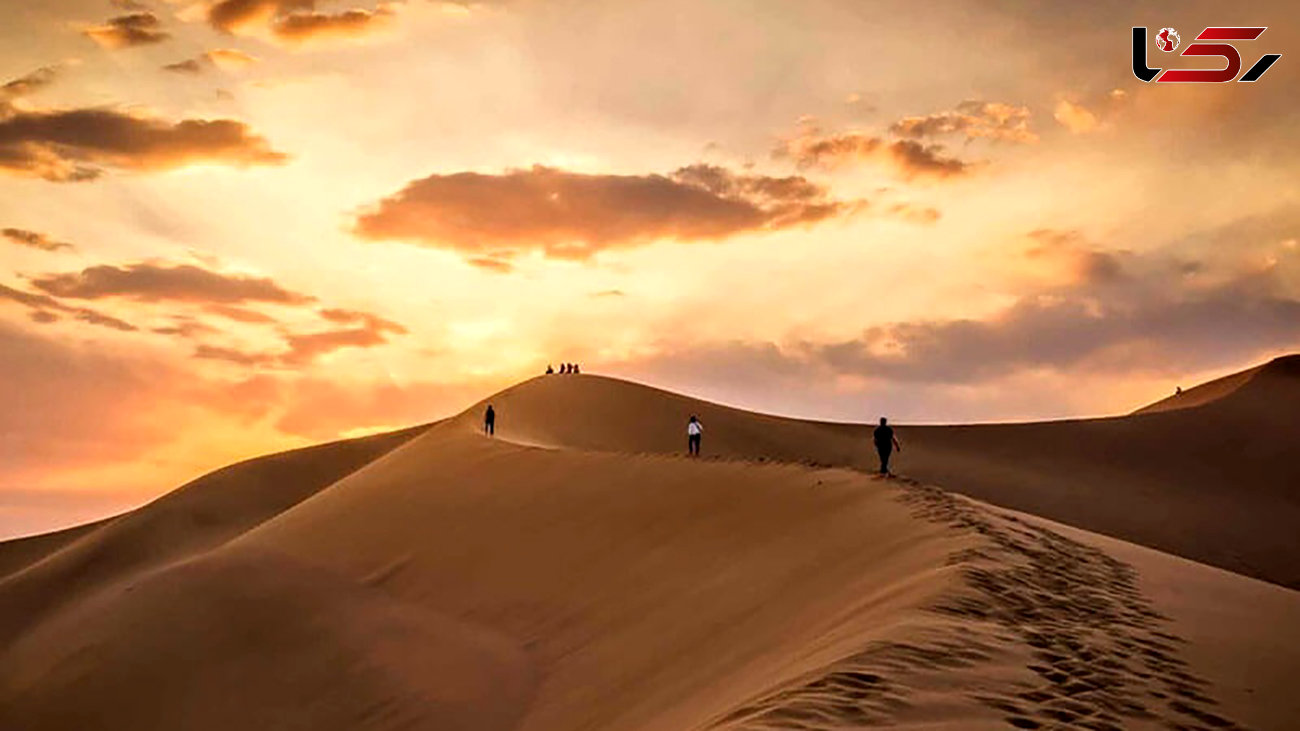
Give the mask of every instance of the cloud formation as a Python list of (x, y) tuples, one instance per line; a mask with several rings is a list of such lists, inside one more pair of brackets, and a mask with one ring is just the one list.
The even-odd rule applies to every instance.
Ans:
[(1068, 283), (1076, 285), (1099, 285), (1117, 282), (1128, 277), (1121, 262), (1125, 252), (1107, 251), (1088, 245), (1083, 236), (1078, 230), (1044, 229), (1031, 230), (1026, 236), (1034, 243), (1024, 251), (1025, 258), (1031, 262), (1044, 261), (1056, 264), (1066, 271)]
[(1076, 134), (1092, 133), (1110, 126), (1112, 120), (1128, 102), (1128, 94), (1121, 89), (1114, 89), (1101, 98), (1089, 100), (1086, 104), (1075, 99), (1063, 97), (1058, 100), (1054, 108), (1053, 118), (1070, 132)]
[(46, 66), (35, 70), (22, 77), (10, 81), (0, 86), (0, 102), (25, 96), (35, 92), (54, 83), (58, 76), (59, 72), (58, 68), (54, 66)]
[(64, 251), (74, 251), (75, 247), (71, 243), (56, 241), (46, 234), (29, 230), (13, 228), (0, 229), (0, 236), (14, 244), (49, 252)]
[(272, 149), (269, 142), (238, 121), (190, 119), (174, 122), (110, 109), (20, 110), (0, 106), (0, 172), (41, 178), (56, 182), (88, 181), (102, 175), (105, 167), (136, 171), (162, 171), (199, 163), (218, 163), (240, 167), (282, 164), (288, 157)]
[(33, 286), (55, 297), (91, 300), (118, 297), (144, 302), (168, 301), (207, 304), (235, 305), (249, 303), (266, 303), (286, 305), (301, 305), (313, 302), (315, 298), (287, 290), (268, 278), (218, 272), (187, 264), (171, 265), (146, 262), (124, 266), (98, 265), (73, 273), (53, 274), (32, 278)]
[(941, 145), (924, 143), (911, 139), (892, 140), (863, 132), (826, 133), (814, 122), (805, 119), (796, 135), (781, 142), (773, 153), (776, 159), (791, 159), (801, 168), (818, 168), (832, 170), (859, 163), (880, 163), (889, 167), (903, 180), (922, 179), (940, 180), (964, 176), (972, 170), (973, 164), (955, 157), (948, 156)]
[(291, 334), (286, 337), (290, 350), (279, 357), (285, 365), (294, 366), (310, 364), (323, 355), (345, 348), (366, 348), (387, 344), (389, 335), (401, 335), (409, 332), (398, 323), (367, 313), (337, 309), (327, 309), (320, 312), (321, 317), (344, 327), (303, 334)]
[(345, 348), (367, 348), (380, 346), (389, 342), (389, 336), (407, 334), (407, 329), (400, 324), (370, 313), (339, 309), (323, 309), (318, 312), (321, 318), (340, 327), (304, 333), (284, 333), (287, 350), (279, 352), (250, 351), (203, 343), (194, 350), (195, 358), (221, 361), (245, 367), (282, 367), (295, 368), (310, 365), (323, 356)]
[(1029, 128), (1030, 111), (1027, 107), (995, 102), (968, 100), (960, 103), (955, 109), (926, 115), (905, 117), (891, 125), (890, 132), (901, 137), (915, 139), (952, 135), (961, 135), (968, 139), (986, 139), (1022, 143), (1038, 142), (1038, 137)]
[(813, 224), (854, 211), (860, 204), (832, 199), (826, 189), (800, 176), (774, 177), (738, 173), (718, 166), (699, 164), (678, 169), (669, 175), (617, 175), (577, 173), (541, 166), (507, 171), (497, 175), (468, 172), (433, 175), (413, 182), (362, 212), (355, 223), (355, 234), (369, 240), (399, 240), (452, 250), (477, 259), (499, 260), (530, 249), (554, 258), (587, 259), (601, 250), (630, 247), (656, 240), (713, 241), (748, 232), (772, 231)]
[(363, 37), (385, 26), (393, 15), (393, 3), (381, 3), (372, 9), (354, 8), (332, 13), (319, 11), (315, 0), (219, 0), (208, 8), (207, 19), (215, 29), (228, 33), (247, 33), (268, 32), (272, 38), (288, 43), (333, 39), (346, 39)]
[(160, 20), (151, 12), (136, 12), (112, 18), (102, 25), (86, 29), (85, 34), (105, 48), (114, 49), (160, 43), (170, 38), (171, 34), (162, 30)]
[(30, 319), (39, 324), (47, 324), (59, 321), (59, 313), (65, 314), (79, 321), (120, 331), (129, 332), (139, 330), (135, 326), (120, 319), (92, 309), (67, 305), (50, 296), (31, 293), (0, 285), (0, 301), (9, 301), (28, 307)]
[(176, 73), (199, 74), (213, 68), (220, 68), (226, 70), (238, 70), (258, 63), (261, 59), (236, 49), (214, 49), (189, 59), (165, 65), (161, 68)]

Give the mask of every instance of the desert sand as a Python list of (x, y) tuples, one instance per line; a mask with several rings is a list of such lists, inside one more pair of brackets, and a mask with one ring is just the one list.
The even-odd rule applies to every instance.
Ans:
[[(81, 528), (0, 545), (0, 729), (668, 729), (1295, 728), (1300, 702), (1290, 689), (1300, 669), (1297, 516), (1300, 358), (1282, 359), (1126, 417), (1057, 423), (955, 427), (902, 427), (901, 479), (872, 476), (866, 426), (802, 421), (755, 414), (601, 376), (540, 376), (489, 398), (499, 415), (495, 440), (479, 432), (483, 403), (438, 424), (261, 458), (219, 470), (129, 514)], [(705, 423), (704, 459), (685, 458), (684, 423), (694, 413)]]

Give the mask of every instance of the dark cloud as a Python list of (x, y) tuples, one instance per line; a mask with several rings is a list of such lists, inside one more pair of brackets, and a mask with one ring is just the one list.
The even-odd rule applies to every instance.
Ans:
[(300, 41), (311, 39), (334, 37), (359, 37), (367, 34), (387, 21), (392, 14), (382, 8), (375, 11), (354, 9), (332, 14), (313, 12), (292, 13), (273, 23), (272, 28), (276, 36), (289, 41)]
[(332, 38), (352, 38), (364, 36), (385, 25), (392, 15), (391, 3), (381, 3), (373, 9), (354, 8), (332, 13), (318, 11), (316, 0), (221, 0), (209, 6), (208, 19), (213, 28), (229, 33), (244, 32), (259, 28), (268, 29), (274, 37), (289, 43)]
[(986, 139), (1024, 143), (1036, 142), (1038, 138), (1028, 127), (1030, 112), (1027, 107), (1010, 105), (1004, 103), (969, 100), (961, 103), (953, 110), (918, 116), (905, 117), (891, 125), (889, 132), (902, 137), (915, 139), (955, 134), (961, 135), (968, 139)]
[(265, 139), (251, 132), (247, 126), (237, 121), (192, 119), (173, 122), (108, 109), (38, 110), (5, 110), (0, 106), (0, 171), (60, 182), (91, 180), (101, 175), (104, 167), (141, 171), (167, 170), (202, 162), (215, 162), (243, 167), (284, 163), (288, 156), (272, 149)]
[(72, 308), (73, 318), (91, 324), (125, 332), (138, 331), (137, 327), (120, 319), (86, 308)]
[(71, 306), (65, 304), (50, 296), (26, 292), (0, 284), (0, 301), (9, 301), (28, 307), (30, 311), (29, 316), (36, 322), (44, 324), (59, 321), (54, 312), (64, 313), (80, 321), (121, 331), (136, 331), (138, 328), (122, 320), (88, 308)]
[(112, 18), (103, 25), (86, 29), (85, 34), (104, 47), (112, 49), (160, 43), (170, 38), (171, 34), (161, 30), (161, 23), (156, 15), (151, 12), (135, 12)]
[(0, 102), (28, 95), (52, 84), (57, 79), (59, 72), (58, 66), (46, 66), (38, 69), (24, 76), (0, 85)]
[(258, 58), (235, 49), (214, 49), (196, 57), (165, 65), (161, 68), (168, 71), (185, 74), (199, 74), (213, 68), (237, 69), (249, 66), (259, 62)]
[(164, 65), (163, 70), (176, 73), (195, 74), (202, 73), (207, 67), (199, 57), (178, 62)]
[(946, 154), (943, 147), (937, 144), (925, 144), (912, 139), (893, 140), (861, 132), (826, 133), (814, 124), (804, 123), (798, 135), (782, 141), (774, 152), (774, 158), (791, 159), (802, 168), (814, 167), (832, 169), (867, 162), (883, 164), (893, 169), (900, 178), (907, 180), (919, 178), (944, 179), (962, 176), (970, 172), (974, 164)]
[(300, 305), (313, 302), (315, 298), (286, 290), (269, 278), (235, 274), (224, 274), (189, 264), (175, 265), (140, 263), (125, 266), (97, 265), (76, 273), (54, 274), (33, 278), (32, 285), (49, 294), (62, 298), (93, 299), (120, 297), (146, 302), (170, 301), (191, 303), (232, 305), (254, 302), (288, 305)]
[(748, 232), (769, 231), (809, 225), (854, 211), (860, 204), (831, 199), (825, 189), (799, 176), (772, 177), (739, 173), (711, 165), (692, 165), (666, 175), (607, 175), (578, 173), (540, 166), (508, 171), (498, 175), (467, 172), (432, 176), (409, 183), (405, 188), (362, 212), (355, 225), (356, 234), (370, 240), (396, 239), (460, 252), (474, 259), (506, 259), (522, 251), (535, 250), (555, 258), (586, 259), (601, 250), (630, 247), (656, 240), (713, 241)]
[(1011, 304), (987, 318), (919, 319), (869, 326), (852, 338), (822, 341), (661, 343), (657, 352), (628, 361), (595, 364), (603, 372), (617, 373), (722, 399), (786, 413), (817, 413), (826, 417), (863, 419), (863, 403), (886, 414), (928, 419), (1048, 418), (1097, 408), (1090, 387), (1113, 388), (1118, 378), (1161, 378), (1232, 368), (1300, 349), (1300, 247), (1294, 240), (1295, 214), (1280, 210), (1263, 220), (1245, 219), (1172, 241), (1148, 253), (1105, 249), (1073, 229), (1035, 229), (1027, 235), (1028, 245), (1012, 244), (1005, 255), (1032, 262), (1046, 257), (1075, 269), (1066, 282), (1025, 288)]
[(70, 243), (57, 241), (45, 234), (28, 230), (15, 228), (5, 228), (0, 231), (0, 236), (14, 244), (49, 252), (54, 252), (63, 250), (72, 251), (76, 248)]
[(808, 355), (836, 371), (895, 381), (976, 383), (1028, 370), (1047, 369), (1060, 371), (1115, 372), (1213, 367), (1223, 354), (1268, 352), (1300, 346), (1300, 300), (1276, 296), (1253, 296), (1245, 282), (1189, 297), (1118, 301), (1082, 296), (1042, 296), (1023, 299), (990, 320), (921, 321), (870, 328), (855, 340), (809, 348)]
[(1068, 267), (1075, 282), (1094, 285), (1116, 282), (1126, 277), (1122, 260), (1126, 252), (1105, 251), (1088, 244), (1079, 230), (1035, 229), (1027, 235), (1035, 244), (1024, 252), (1029, 260), (1045, 260), (1062, 262)]

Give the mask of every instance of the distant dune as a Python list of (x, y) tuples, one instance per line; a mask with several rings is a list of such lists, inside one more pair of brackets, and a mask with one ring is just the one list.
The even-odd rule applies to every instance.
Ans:
[[(903, 480), (871, 476), (866, 426), (809, 422), (748, 413), (605, 377), (557, 375), (533, 379), (490, 398), (499, 416), (496, 440), (480, 434), (481, 404), (439, 424), (260, 458), (215, 472), (129, 514), (81, 528), (0, 545), (0, 729), (843, 729), (876, 726), (903, 728), (1291, 728), (1300, 706), (1288, 683), (1300, 670), (1300, 593), (1137, 546), (1135, 542), (1296, 587), (1299, 359), (1287, 357), (1158, 409), (1113, 419), (1038, 424), (901, 428)], [(705, 423), (704, 460), (683, 457), (685, 418), (694, 413)], [(1024, 512), (1009, 513), (955, 492)]]

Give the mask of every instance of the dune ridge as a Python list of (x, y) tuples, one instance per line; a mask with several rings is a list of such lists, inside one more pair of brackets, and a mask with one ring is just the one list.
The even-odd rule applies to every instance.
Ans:
[[(1220, 643), (1242, 643), (1261, 632), (1288, 638), (1300, 621), (1300, 599), (1194, 564), (1158, 564), (1174, 580), (1152, 584), (1101, 537), (1066, 535), (1033, 517), (1009, 513), (913, 479), (886, 480), (867, 474), (863, 426), (800, 421), (744, 412), (593, 375), (535, 378), (496, 395), (498, 439), (480, 434), (481, 404), (438, 424), (249, 461), (211, 474), (139, 510), (84, 530), (0, 546), (0, 699), (0, 727), (30, 729), (263, 727), (317, 729), (839, 729), (878, 725), (902, 728), (1283, 728), (1300, 710), (1283, 687), (1244, 687), (1218, 667), (1227, 650), (1191, 645), (1186, 637), (1211, 637), (1198, 624), (1162, 615), (1148, 589), (1169, 606), (1182, 576), (1240, 597), (1267, 596), (1275, 610)], [(1021, 452), (1154, 424), (1160, 437), (1190, 429), (1190, 418), (1269, 420), (1262, 411), (1295, 384), (1285, 361), (1212, 402), (1165, 413), (1067, 424), (905, 429), (904, 471), (971, 466), (973, 450), (988, 461), (947, 484), (1006, 489), (1069, 483), (1070, 476), (1041, 474), (1033, 456), (1012, 467), (987, 457), (1007, 430), (1042, 426), (1045, 435), (1015, 433)], [(694, 412), (706, 423), (705, 460), (682, 458), (684, 419)], [(1265, 660), (1281, 674), (1300, 669), (1284, 641)], [(1092, 485), (1092, 497), (1120, 496), (1133, 481)], [(1077, 524), (1106, 518), (1083, 511)]]

